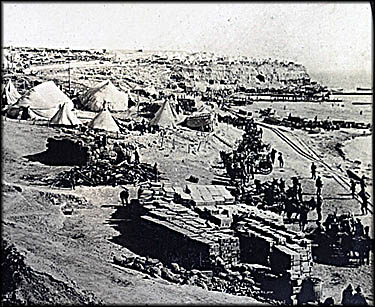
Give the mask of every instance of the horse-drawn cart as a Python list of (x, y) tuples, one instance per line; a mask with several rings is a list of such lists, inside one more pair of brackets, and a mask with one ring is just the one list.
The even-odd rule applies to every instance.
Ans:
[(335, 219), (330, 219), (330, 215), (324, 224), (325, 228), (321, 227), (309, 235), (309, 239), (313, 240), (313, 257), (316, 262), (343, 266), (353, 264), (363, 264), (369, 261), (369, 254), (372, 247), (372, 241), (366, 232), (363, 231), (363, 227), (359, 220), (356, 221), (348, 215), (342, 215)]

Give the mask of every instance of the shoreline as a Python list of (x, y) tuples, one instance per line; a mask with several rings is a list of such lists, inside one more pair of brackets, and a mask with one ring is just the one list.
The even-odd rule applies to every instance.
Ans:
[[(345, 152), (344, 148), (346, 147), (352, 142), (358, 139), (359, 138), (372, 136), (372, 133), (367, 133), (363, 134), (358, 134), (348, 135), (348, 137), (341, 141), (336, 143), (336, 144), (335, 148), (338, 153), (345, 161), (349, 161), (350, 162), (355, 163), (356, 160), (352, 160), (348, 158), (349, 153), (347, 152)], [(363, 161), (360, 162), (363, 163)]]

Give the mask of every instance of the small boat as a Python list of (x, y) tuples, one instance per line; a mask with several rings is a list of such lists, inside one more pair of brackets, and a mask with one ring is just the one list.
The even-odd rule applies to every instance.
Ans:
[(372, 102), (358, 101), (354, 102), (352, 102), (352, 105), (372, 105)]
[(311, 134), (318, 134), (322, 132), (322, 129), (318, 127), (314, 128), (310, 129), (312, 130), (308, 130), (308, 133)]
[(260, 116), (271, 116), (275, 115), (276, 111), (275, 109), (269, 108), (265, 108), (267, 109), (263, 109), (259, 110)]
[(343, 99), (337, 98), (332, 98), (334, 99), (329, 99), (323, 100), (326, 102), (343, 102)]

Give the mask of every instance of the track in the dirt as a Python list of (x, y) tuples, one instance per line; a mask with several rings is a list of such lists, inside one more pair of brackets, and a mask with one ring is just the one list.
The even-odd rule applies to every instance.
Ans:
[[(307, 149), (314, 154), (310, 154), (304, 150), (283, 133), (280, 129), (257, 121), (257, 124), (265, 128), (269, 129), (273, 132), (299, 154), (309, 160), (322, 164), (331, 174), (334, 180), (344, 188), (346, 189), (350, 188), (350, 184), (345, 176), (332, 169), (332, 167), (321, 159), (317, 154), (304, 143), (305, 148), (309, 148)], [(367, 209), (370, 213), (374, 213), (372, 209), (373, 205), (371, 202), (367, 202), (371, 208)], [(359, 202), (360, 200), (358, 196), (359, 195), (355, 195), (355, 197)], [(370, 196), (366, 191), (366, 195), (370, 198)], [(303, 141), (299, 139), (302, 145)]]

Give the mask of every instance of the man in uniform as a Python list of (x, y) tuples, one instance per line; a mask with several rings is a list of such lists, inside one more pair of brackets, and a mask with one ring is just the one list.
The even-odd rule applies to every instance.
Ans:
[(311, 169), (312, 179), (316, 179), (316, 170), (317, 168), (315, 164), (313, 163), (315, 162), (312, 162)]
[(321, 195), (322, 189), (323, 184), (320, 176), (318, 176), (316, 180), (317, 195)]
[(344, 305), (351, 305), (352, 300), (353, 296), (353, 288), (351, 284), (350, 284), (343, 290), (342, 295), (342, 299), (341, 304)]
[(365, 176), (363, 175), (360, 180), (361, 190), (363, 190), (364, 192), (366, 184), (365, 183)]
[(322, 218), (322, 210), (323, 200), (321, 195), (318, 195), (317, 198), (316, 210), (317, 210), (318, 220), (319, 222)]
[(350, 186), (352, 198), (354, 199), (356, 190), (356, 182), (352, 179), (351, 178)]
[(129, 201), (129, 190), (126, 188), (124, 188), (123, 191), (120, 192), (120, 198), (123, 206), (128, 205)]
[(254, 182), (256, 189), (256, 194), (260, 194), (261, 192), (261, 184), (260, 180), (256, 179), (255, 178)]
[(76, 169), (74, 168), (72, 168), (69, 175), (69, 180), (71, 185), (71, 189), (74, 190), (75, 190), (76, 182)]
[(356, 290), (356, 292), (353, 296), (351, 302), (352, 305), (361, 305), (363, 306), (368, 305), (368, 304), (365, 298), (362, 293), (362, 290), (360, 286), (357, 286), (355, 290)]
[(300, 230), (301, 231), (303, 232), (307, 223), (308, 211), (308, 209), (302, 204), (301, 203), (300, 212), (300, 218), (299, 222)]
[(275, 159), (276, 155), (276, 151), (277, 152), (273, 147), (271, 151), (271, 156), (272, 164), (274, 164)]
[(279, 154), (278, 159), (280, 168), (283, 168), (284, 164), (284, 162), (283, 157), (281, 152), (279, 152)]
[(303, 193), (301, 183), (298, 183), (297, 191), (298, 199), (301, 203), (303, 200)]
[(252, 160), (250, 160), (249, 163), (250, 164), (249, 167), (249, 175), (251, 176), (251, 180), (252, 179), (256, 178), (254, 176), (254, 165)]
[(361, 207), (362, 215), (367, 215), (368, 211), (368, 205), (367, 196), (364, 190), (361, 190), (359, 194), (362, 200)]
[(157, 163), (156, 161), (153, 167), (154, 177), (156, 183), (158, 180), (158, 168)]
[(281, 179), (280, 177), (279, 186), (280, 192), (283, 193), (285, 192), (285, 182), (282, 177)]
[(135, 148), (134, 155), (134, 160), (135, 164), (139, 164), (139, 154), (137, 148)]

